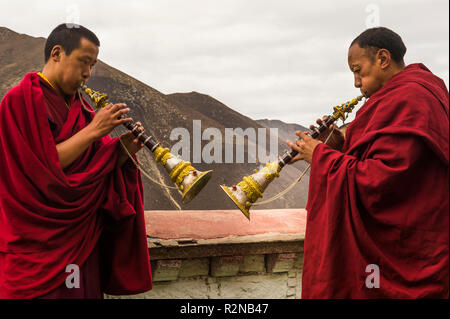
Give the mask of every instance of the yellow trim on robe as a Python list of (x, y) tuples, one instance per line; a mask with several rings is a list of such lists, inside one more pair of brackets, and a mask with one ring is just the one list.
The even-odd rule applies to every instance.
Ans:
[[(54, 86), (52, 84), (41, 72), (37, 72), (37, 76), (38, 75), (48, 83), (52, 88), (56, 90)], [(65, 103), (68, 109), (70, 110), (70, 106), (65, 100)]]

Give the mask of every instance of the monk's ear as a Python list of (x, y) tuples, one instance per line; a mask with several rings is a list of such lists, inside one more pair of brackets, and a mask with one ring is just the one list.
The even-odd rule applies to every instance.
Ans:
[(379, 49), (376, 55), (376, 57), (380, 64), (381, 69), (385, 70), (386, 69), (388, 68), (391, 63), (391, 55), (389, 51), (385, 49)]
[(63, 47), (62, 49), (61, 45), (55, 45), (52, 50), (50, 56), (51, 59), (55, 62), (60, 62), (61, 58), (61, 55), (63, 51)]

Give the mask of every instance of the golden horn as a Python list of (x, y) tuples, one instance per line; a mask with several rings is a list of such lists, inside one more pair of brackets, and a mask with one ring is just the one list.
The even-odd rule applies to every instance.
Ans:
[[(177, 187), (182, 197), (182, 202), (185, 204), (191, 201), (203, 188), (208, 182), (212, 175), (212, 170), (204, 171), (204, 172), (196, 170), (189, 162), (184, 161), (170, 153), (169, 148), (163, 148), (160, 142), (156, 142), (153, 137), (145, 134), (144, 131), (139, 131), (137, 125), (132, 122), (128, 122), (123, 124), (129, 130), (148, 148), (154, 153), (155, 160), (163, 165), (170, 177)], [(82, 90), (86, 93), (98, 109), (109, 104), (107, 94), (92, 90), (82, 83), (80, 86)]]
[[(292, 160), (298, 153), (296, 150), (290, 150), (285, 152), (278, 160), (268, 163), (261, 170), (257, 170), (254, 174), (245, 177), (236, 185), (229, 187), (225, 185), (221, 185), (221, 187), (229, 197), (247, 218), (250, 220), (250, 208), (261, 196), (262, 198), (265, 190), (274, 178), (278, 177), (282, 168)], [(317, 138), (321, 132), (325, 131), (329, 126), (337, 120), (342, 118), (343, 122), (356, 105), (363, 97), (362, 95), (354, 99), (333, 108), (334, 112), (326, 121), (313, 132), (310, 136), (314, 138)]]

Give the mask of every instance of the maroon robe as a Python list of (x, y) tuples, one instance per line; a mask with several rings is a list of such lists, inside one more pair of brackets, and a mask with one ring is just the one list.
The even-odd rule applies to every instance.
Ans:
[[(54, 290), (38, 298), (44, 299), (67, 299), (71, 298), (82, 299), (103, 299), (103, 295), (101, 287), (99, 257), (99, 245), (97, 244), (90, 255), (86, 260), (84, 264), (79, 267), (79, 287), (74, 288), (69, 288), (65, 282), (60, 286)], [(39, 80), (46, 104), (50, 128), (55, 139), (55, 144), (59, 144), (58, 136), (66, 121), (69, 114), (70, 106), (74, 104), (79, 98), (77, 94), (71, 97), (66, 101), (42, 76)], [(80, 116), (84, 116), (86, 121), (90, 122), (90, 115), (85, 113), (86, 112), (83, 108)]]
[[(48, 87), (36, 73), (28, 73), (21, 83), (6, 94), (0, 105), (0, 136), (2, 165), (0, 169), (0, 298), (71, 297), (99, 297), (103, 292), (111, 294), (134, 294), (150, 290), (152, 286), (143, 210), (143, 191), (140, 173), (133, 165), (117, 166), (119, 139), (105, 136), (94, 143), (67, 168), (61, 169), (55, 145), (72, 136), (88, 124), (93, 115), (83, 110), (80, 100), (75, 96), (71, 98), (70, 112), (64, 104), (64, 100)], [(80, 282), (83, 288), (78, 291), (60, 291), (70, 273), (66, 272), (66, 266), (74, 264), (80, 267)]]
[[(324, 144), (319, 144), (313, 153), (307, 209), (307, 222), (305, 239), (302, 290), (302, 298), (449, 298), (449, 100), (448, 91), (442, 80), (435, 76), (422, 64), (412, 64), (396, 75), (369, 99), (357, 113), (354, 120), (347, 129), (347, 136), (342, 152), (335, 150)], [(379, 288), (373, 286), (379, 273)], [(377, 265), (379, 272), (375, 271), (372, 265)]]

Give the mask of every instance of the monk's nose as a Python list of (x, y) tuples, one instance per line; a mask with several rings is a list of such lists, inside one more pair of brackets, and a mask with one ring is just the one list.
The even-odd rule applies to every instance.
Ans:
[(361, 79), (359, 77), (355, 77), (354, 84), (354, 85), (356, 88), (360, 88), (362, 84), (361, 81)]
[(84, 80), (85, 80), (85, 81), (89, 79), (91, 75), (91, 69), (89, 68), (84, 70), (82, 75)]

